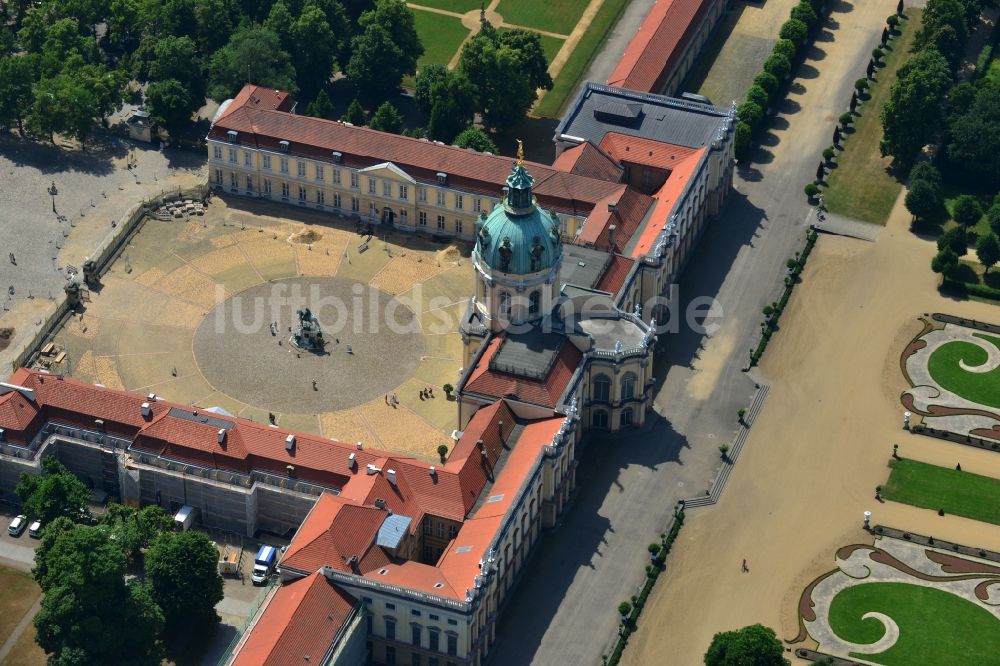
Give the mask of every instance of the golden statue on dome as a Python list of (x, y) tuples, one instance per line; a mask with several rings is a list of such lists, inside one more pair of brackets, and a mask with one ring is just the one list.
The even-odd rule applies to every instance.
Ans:
[(520, 138), (517, 141), (518, 146), (517, 155), (517, 166), (523, 166), (524, 162), (524, 157), (523, 142)]

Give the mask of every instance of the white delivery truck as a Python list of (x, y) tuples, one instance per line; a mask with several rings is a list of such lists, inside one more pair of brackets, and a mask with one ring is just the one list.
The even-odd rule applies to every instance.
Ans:
[(196, 521), (198, 513), (198, 509), (185, 504), (177, 512), (174, 517), (174, 529), (177, 531), (187, 531)]
[(266, 545), (262, 545), (256, 555), (251, 577), (254, 585), (264, 584), (275, 569), (277, 561), (277, 551), (275, 547)]

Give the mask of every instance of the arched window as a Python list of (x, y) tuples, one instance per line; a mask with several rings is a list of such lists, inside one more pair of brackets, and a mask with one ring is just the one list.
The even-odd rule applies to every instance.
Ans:
[(540, 305), (541, 291), (533, 291), (529, 296), (529, 315), (535, 315), (539, 313)]
[(633, 421), (633, 408), (627, 408), (621, 411), (620, 418), (620, 427), (626, 427), (632, 425)]
[(607, 402), (610, 400), (610, 393), (611, 381), (609, 377), (603, 374), (597, 376), (593, 381), (593, 400)]
[(633, 399), (635, 395), (636, 375), (630, 372), (624, 375), (621, 384), (621, 400), (628, 400)]
[(592, 415), (592, 425), (594, 428), (607, 429), (608, 425), (608, 413), (603, 410), (595, 410)]
[(509, 318), (511, 310), (510, 295), (507, 291), (501, 291), (498, 295), (499, 302), (498, 313), (501, 318)]

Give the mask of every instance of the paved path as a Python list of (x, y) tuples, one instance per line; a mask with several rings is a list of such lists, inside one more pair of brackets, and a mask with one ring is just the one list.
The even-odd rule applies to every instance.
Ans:
[(42, 602), (42, 596), (39, 596), (31, 607), (27, 610), (25, 614), (14, 628), (9, 636), (0, 648), (0, 663), (3, 663), (8, 655), (40, 609)]
[(614, 27), (609, 33), (601, 49), (591, 62), (581, 81), (581, 86), (587, 81), (593, 81), (601, 84), (605, 83), (624, 53), (625, 49), (636, 33), (645, 18), (654, 4), (655, 0), (631, 0)]
[(823, 219), (819, 219), (816, 210), (810, 212), (809, 222), (822, 232), (845, 236), (875, 242), (882, 230), (881, 226), (853, 219), (848, 217), (827, 212), (823, 212)]

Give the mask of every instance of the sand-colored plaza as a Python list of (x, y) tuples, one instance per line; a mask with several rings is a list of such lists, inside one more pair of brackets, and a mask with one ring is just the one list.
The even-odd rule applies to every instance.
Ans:
[[(278, 425), (433, 460), (457, 425), (455, 403), (447, 398), (442, 386), (456, 383), (461, 364), (461, 341), (456, 327), (473, 287), (467, 248), (424, 240), (411, 234), (378, 232), (366, 243), (352, 221), (319, 212), (245, 199), (213, 197), (205, 215), (167, 221), (148, 219), (102, 278), (102, 288), (92, 291), (81, 315), (71, 317), (54, 339), (68, 353), (61, 369), (74, 377), (140, 393), (155, 393), (175, 402), (223, 409), (233, 414), (265, 422), (273, 414)], [(311, 306), (324, 330), (326, 345), (321, 355), (295, 349), (290, 340), (298, 326), (297, 309)], [(432, 398), (420, 394), (429, 387)]]
[[(1000, 308), (989, 304), (951, 299), (937, 292), (938, 277), (928, 269), (935, 245), (912, 234), (901, 197), (876, 243), (835, 236), (822, 236), (757, 373), (771, 385), (769, 395), (720, 502), (715, 507), (690, 511), (676, 546), (624, 654), (624, 663), (651, 664), (667, 653), (675, 664), (698, 664), (715, 633), (759, 622), (774, 628), (782, 639), (793, 639), (798, 633), (798, 600), (807, 584), (835, 567), (834, 554), (844, 545), (873, 543), (873, 537), (862, 529), (864, 510), (877, 523), (977, 547), (1000, 550), (1000, 527), (900, 504), (874, 501), (874, 487), (886, 482), (893, 443), (902, 456), (1000, 478), (1000, 454), (904, 432), (900, 396), (908, 386), (900, 366), (901, 353), (922, 328), (918, 316), (939, 311), (982, 321), (1000, 321)], [(816, 648), (816, 642), (808, 640), (794, 647)], [(751, 571), (740, 572), (745, 557)]]

